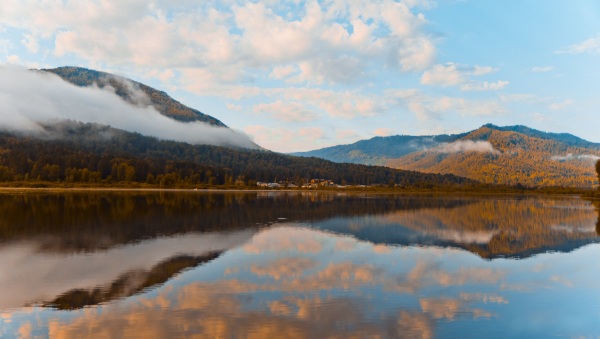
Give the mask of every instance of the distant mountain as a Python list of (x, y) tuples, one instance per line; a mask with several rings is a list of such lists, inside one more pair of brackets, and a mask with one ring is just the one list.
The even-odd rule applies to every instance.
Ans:
[(540, 186), (565, 186), (590, 187), (597, 183), (593, 162), (600, 157), (600, 144), (587, 141), (567, 133), (548, 133), (522, 126), (511, 126), (503, 127), (487, 124), (476, 130), (462, 134), (431, 136), (394, 136), (360, 141), (356, 143), (296, 154), (303, 156), (315, 156), (334, 161), (370, 164), (375, 163), (401, 169), (413, 170), (431, 173), (454, 174), (487, 183), (500, 184)]
[(433, 147), (440, 143), (454, 141), (465, 135), (466, 134), (450, 135), (422, 136), (407, 136), (403, 135), (383, 137), (375, 137), (371, 139), (359, 141), (353, 144), (334, 146), (312, 151), (293, 153), (291, 155), (307, 157), (317, 157), (340, 163), (357, 163), (371, 165), (386, 165), (388, 161), (417, 151)]
[[(223, 127), (227, 126), (214, 117), (207, 115), (197, 110), (184, 105), (170, 97), (167, 93), (160, 91), (141, 83), (119, 76), (112, 74), (79, 67), (60, 67), (52, 69), (42, 69), (41, 71), (53, 73), (59, 76), (66, 81), (81, 87), (87, 87), (95, 84), (101, 88), (106, 86), (110, 86), (115, 89), (115, 93), (127, 101), (136, 105), (147, 106), (152, 105), (159, 113), (177, 120), (186, 122), (199, 121), (207, 123), (214, 126)], [(140, 97), (139, 92), (140, 91), (147, 97)]]

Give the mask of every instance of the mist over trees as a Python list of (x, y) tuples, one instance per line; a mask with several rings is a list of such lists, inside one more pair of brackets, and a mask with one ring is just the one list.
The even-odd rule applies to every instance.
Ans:
[(389, 184), (422, 188), (457, 185), (477, 185), (475, 181), (451, 175), (424, 174), (410, 171), (397, 170), (385, 167), (334, 163), (323, 159), (294, 157), (268, 151), (235, 149), (208, 145), (192, 145), (180, 142), (161, 140), (99, 125), (72, 122), (61, 127), (47, 126), (46, 131), (53, 139), (41, 139), (37, 136), (12, 134), (7, 132), (0, 132), (0, 182), (21, 181), (36, 181), (74, 183), (107, 184), (134, 182), (166, 187), (184, 187), (192, 185), (252, 185), (258, 181), (267, 182), (282, 181), (300, 183), (305, 179), (318, 178), (331, 180), (339, 184), (357, 184), (362, 185)]

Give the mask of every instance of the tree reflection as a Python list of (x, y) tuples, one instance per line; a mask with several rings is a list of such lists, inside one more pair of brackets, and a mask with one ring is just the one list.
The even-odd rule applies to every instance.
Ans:
[(417, 199), (402, 197), (373, 197), (307, 193), (275, 194), (270, 192), (250, 193), (200, 194), (192, 192), (164, 192), (144, 193), (140, 192), (114, 193), (96, 191), (81, 193), (0, 195), (0, 244), (20, 240), (34, 240), (39, 243), (42, 250), (57, 252), (95, 251), (146, 239), (195, 232), (230, 231), (248, 228), (258, 228), (275, 223), (280, 220), (308, 222), (343, 216), (373, 215), (400, 209), (404, 210), (436, 207), (451, 208), (469, 202), (462, 200), (428, 197)]

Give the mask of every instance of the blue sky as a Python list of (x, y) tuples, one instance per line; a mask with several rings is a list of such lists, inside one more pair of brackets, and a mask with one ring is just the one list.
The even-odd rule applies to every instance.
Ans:
[(389, 0), (367, 1), (247, 1), (139, 0), (121, 1), (99, 0), (3, 0), (0, 4), (0, 63), (15, 64), (32, 67), (82, 66), (120, 74), (163, 90), (182, 102), (218, 118), (233, 128), (247, 133), (261, 146), (280, 152), (302, 151), (360, 140), (379, 135), (409, 134), (414, 135), (462, 132), (490, 123), (501, 125), (521, 124), (547, 131), (571, 133), (600, 143), (600, 137), (596, 132), (600, 122), (597, 79), (600, 75), (600, 3), (596, 1), (533, 0), (529, 1)]

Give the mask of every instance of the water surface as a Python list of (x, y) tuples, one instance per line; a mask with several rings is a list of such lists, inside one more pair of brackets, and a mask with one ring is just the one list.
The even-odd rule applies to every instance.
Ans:
[(293, 338), (402, 337), (595, 337), (600, 335), (600, 239), (598, 235), (598, 203), (577, 198), (499, 196), (480, 197), (458, 196), (386, 196), (304, 193), (125, 193), (91, 192), (84, 193), (0, 194), (0, 337), (226, 337), (289, 337)]

